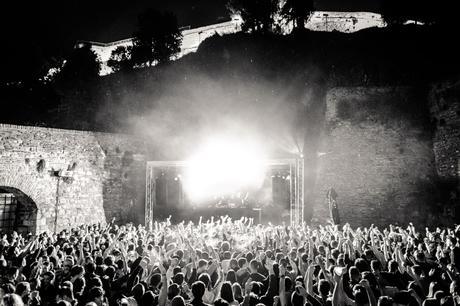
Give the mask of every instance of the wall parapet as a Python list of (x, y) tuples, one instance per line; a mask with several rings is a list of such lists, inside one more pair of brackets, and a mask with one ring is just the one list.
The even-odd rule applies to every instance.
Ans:
[(121, 133), (100, 132), (96, 131), (78, 130), (61, 128), (47, 127), (27, 125), (20, 125), (12, 124), (0, 123), (0, 129), (5, 128), (15, 129), (22, 130), (38, 130), (54, 132), (73, 134), (90, 135), (96, 135), (113, 136), (132, 137), (133, 135)]

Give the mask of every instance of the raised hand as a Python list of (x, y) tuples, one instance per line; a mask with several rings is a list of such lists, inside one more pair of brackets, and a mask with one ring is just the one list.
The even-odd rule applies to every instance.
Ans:
[(324, 264), (324, 259), (321, 255), (317, 255), (315, 259), (316, 263), (321, 266), (325, 265)]
[(359, 283), (366, 288), (370, 288), (370, 284), (368, 280), (364, 279), (362, 279)]
[(252, 279), (249, 277), (246, 282), (245, 285), (245, 293), (248, 294), (251, 292), (252, 288)]
[(282, 265), (280, 265), (279, 268), (279, 275), (281, 276), (285, 276), (286, 274), (286, 268)]
[(296, 289), (297, 292), (300, 296), (305, 297), (307, 296), (307, 292), (305, 288), (302, 286), (297, 286)]
[(160, 262), (159, 267), (158, 265), (161, 275), (166, 275), (166, 271), (167, 272), (162, 262)]
[(264, 264), (265, 268), (269, 271), (269, 273), (273, 272), (273, 267), (274, 261), (270, 258), (266, 257), (265, 262), (265, 266)]

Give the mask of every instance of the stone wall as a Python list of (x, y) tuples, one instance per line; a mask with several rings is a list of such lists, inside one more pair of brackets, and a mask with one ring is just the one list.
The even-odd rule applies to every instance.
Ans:
[(455, 82), (444, 82), (433, 85), (432, 89), (429, 96), (430, 108), (430, 112), (433, 124), (436, 125), (436, 131), (434, 135), (433, 148), (436, 160), (436, 169), (439, 176), (446, 179), (458, 181), (460, 174), (460, 81)]
[(329, 91), (326, 98), (325, 132), (318, 159), (317, 179), (313, 204), (313, 221), (324, 222), (329, 216), (326, 195), (328, 188), (334, 188), (338, 195), (337, 199), (342, 222), (348, 222), (354, 225), (361, 225), (415, 222), (426, 222), (429, 214), (430, 193), (435, 175), (435, 168), (428, 114), (425, 104), (426, 95), (417, 93), (408, 88), (335, 88)]
[[(346, 12), (324, 11), (315, 11), (305, 24), (306, 28), (313, 31), (323, 31), (330, 32), (337, 31), (345, 33), (350, 33), (373, 27), (385, 27), (386, 25), (381, 15), (376, 13), (368, 12)], [(237, 16), (233, 16), (232, 20), (195, 28), (188, 28), (180, 29), (183, 37), (180, 51), (175, 60), (192, 52), (196, 52), (201, 43), (206, 39), (216, 34), (221, 35), (236, 33), (241, 31), (242, 19)], [(129, 38), (107, 43), (88, 41), (81, 41), (77, 42), (76, 47), (81, 47), (89, 44), (98, 57), (101, 62), (101, 66), (100, 75), (106, 75), (114, 72), (107, 64), (112, 52), (119, 47), (131, 47), (133, 44), (133, 39)], [(292, 24), (288, 23), (282, 17), (278, 17), (282, 33), (287, 34), (292, 31)]]
[[(324, 222), (330, 215), (325, 201), (326, 191), (331, 187), (337, 191), (340, 214), (343, 222), (359, 225), (417, 222), (421, 224), (433, 223), (433, 198), (439, 178), (455, 181), (458, 189), (460, 146), (459, 117), (460, 83), (446, 83), (435, 84), (429, 94), (408, 88), (333, 88), (326, 94), (325, 123), (316, 165), (316, 180), (308, 181), (313, 195), (307, 199), (308, 210), (312, 210), (313, 222)], [(25, 229), (38, 231), (60, 229), (72, 225), (107, 221), (115, 217), (121, 222), (131, 221), (144, 223), (144, 206), (146, 145), (143, 141), (127, 135), (8, 125), (0, 124), (0, 192), (12, 193), (21, 201), (20, 214), (23, 220), (20, 226)]]
[(306, 23), (306, 28), (313, 31), (324, 31), (328, 32), (337, 31), (345, 33), (352, 33), (364, 29), (374, 27), (385, 27), (386, 25), (381, 15), (376, 13), (368, 12), (345, 12), (323, 11), (315, 11)]
[(60, 229), (71, 225), (109, 221), (113, 216), (122, 221), (141, 221), (143, 217), (145, 174), (144, 146), (143, 142), (127, 135), (99, 133), (57, 129), (8, 125), (0, 124), (0, 187), (9, 190), (16, 190), (18, 195), (25, 194), (31, 201), (28, 205), (37, 207), (36, 220), (28, 220), (29, 229), (38, 231)]
[[(177, 55), (175, 59), (178, 59), (192, 52), (196, 52), (200, 44), (206, 39), (216, 34), (221, 35), (235, 33), (241, 31), (241, 20), (238, 19), (224, 22), (201, 27), (190, 29), (182, 29), (181, 33), (183, 37), (180, 51)], [(113, 51), (119, 47), (133, 47), (133, 39), (130, 38), (108, 43), (92, 42), (81, 41), (76, 44), (76, 47), (81, 47), (87, 44), (89, 44), (98, 57), (101, 62), (101, 66), (100, 75), (106, 75), (113, 72), (111, 68), (107, 64)]]

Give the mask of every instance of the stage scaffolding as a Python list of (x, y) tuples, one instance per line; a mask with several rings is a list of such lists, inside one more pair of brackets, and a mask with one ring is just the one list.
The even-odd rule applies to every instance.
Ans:
[[(289, 195), (290, 207), (290, 225), (299, 225), (303, 223), (304, 219), (304, 158), (292, 158), (290, 159), (279, 159), (267, 160), (264, 162), (268, 169), (284, 167), (289, 168), (289, 187), (290, 191)], [(188, 163), (184, 161), (148, 161), (146, 165), (146, 180), (145, 225), (150, 231), (153, 227), (153, 223), (156, 206), (157, 208), (156, 197), (156, 184), (155, 180), (158, 173), (167, 169), (174, 169), (187, 167)]]

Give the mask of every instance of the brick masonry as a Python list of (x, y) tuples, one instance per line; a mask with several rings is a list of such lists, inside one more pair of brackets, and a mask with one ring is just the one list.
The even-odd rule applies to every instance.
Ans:
[[(410, 221), (422, 223), (428, 222), (430, 200), (429, 187), (435, 178), (435, 167), (432, 146), (431, 132), (423, 118), (428, 112), (423, 109), (424, 101), (415, 101), (420, 98), (408, 88), (334, 88), (329, 91), (326, 98), (325, 131), (318, 159), (317, 178), (313, 200), (313, 222), (325, 222), (330, 215), (326, 201), (326, 191), (331, 187), (337, 191), (339, 208), (342, 222), (348, 222), (356, 226), (375, 224), (399, 223), (404, 224)], [(403, 111), (413, 102), (421, 104), (418, 116), (414, 116), (412, 111)]]
[(433, 85), (429, 96), (430, 108), (430, 112), (433, 124), (436, 125), (436, 129), (433, 140), (434, 145), (433, 148), (436, 160), (436, 169), (439, 176), (449, 180), (458, 180), (460, 176), (460, 85), (460, 81), (455, 82), (444, 82)]
[[(122, 221), (138, 221), (139, 216), (143, 215), (145, 172), (144, 143), (127, 135), (20, 126), (0, 124), (0, 188), (7, 187), (9, 191), (16, 191), (17, 196), (27, 196), (31, 201), (23, 200), (29, 208), (23, 215), (26, 220), (21, 226), (26, 230), (39, 231), (48, 230), (53, 231), (55, 227), (56, 209), (56, 202), (58, 202), (56, 229), (59, 230), (70, 225), (109, 221), (113, 216)], [(59, 179), (59, 194), (57, 190), (58, 179), (54, 175), (58, 171), (69, 178)], [(36, 205), (36, 214), (32, 211)]]

